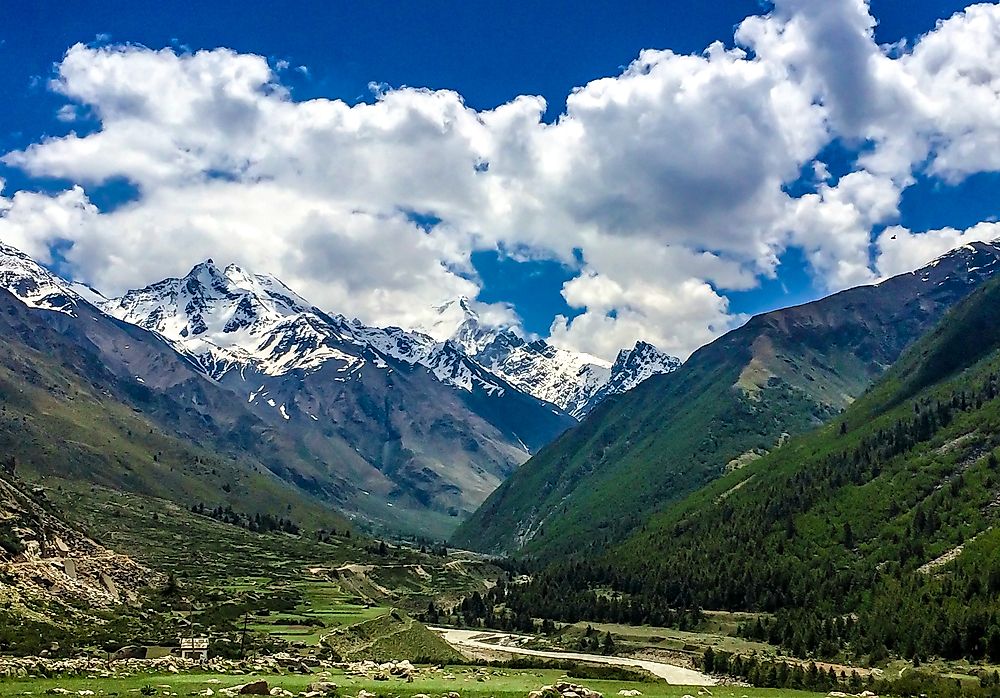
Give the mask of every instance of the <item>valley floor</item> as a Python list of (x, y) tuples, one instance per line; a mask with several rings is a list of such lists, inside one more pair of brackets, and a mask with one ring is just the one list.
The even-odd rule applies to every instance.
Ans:
[[(383, 697), (410, 698), (418, 694), (440, 695), (455, 692), (466, 698), (524, 698), (529, 692), (565, 679), (565, 674), (558, 670), (515, 670), (461, 666), (448, 668), (432, 676), (419, 676), (409, 683), (396, 679), (384, 681), (349, 676), (337, 670), (315, 675), (234, 675), (201, 673), (140, 675), (126, 678), (0, 679), (0, 696), (18, 696), (68, 692), (79, 696), (81, 691), (93, 691), (95, 695), (139, 695), (142, 690), (154, 689), (155, 695), (206, 695), (209, 688), (216, 696), (221, 689), (264, 678), (272, 688), (277, 687), (296, 694), (305, 690), (310, 683), (322, 680), (332, 681), (341, 687), (341, 695), (357, 695), (362, 689)], [(611, 698), (623, 691), (639, 691), (643, 698), (680, 698), (685, 695), (700, 694), (697, 687), (672, 686), (664, 682), (641, 682), (575, 679), (571, 682), (584, 685)], [(713, 687), (711, 695), (718, 698), (811, 698), (822, 694), (774, 689), (734, 687)]]

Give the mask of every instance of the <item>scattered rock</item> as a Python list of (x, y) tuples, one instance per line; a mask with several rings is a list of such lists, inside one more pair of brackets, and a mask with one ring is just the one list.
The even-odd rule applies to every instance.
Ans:
[(267, 681), (263, 680), (259, 680), (243, 685), (238, 692), (241, 695), (270, 695)]

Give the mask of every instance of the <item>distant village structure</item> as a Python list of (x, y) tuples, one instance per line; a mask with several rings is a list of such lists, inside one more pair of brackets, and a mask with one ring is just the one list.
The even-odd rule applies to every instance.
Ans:
[(189, 658), (198, 661), (207, 661), (208, 657), (209, 637), (181, 637), (179, 640), (180, 648), (179, 650), (181, 658), (185, 659)]

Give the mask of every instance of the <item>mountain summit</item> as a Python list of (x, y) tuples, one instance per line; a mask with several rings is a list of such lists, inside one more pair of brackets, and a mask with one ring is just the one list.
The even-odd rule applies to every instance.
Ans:
[(614, 364), (595, 356), (554, 346), (543, 340), (528, 341), (518, 328), (498, 318), (488, 321), (484, 320), (474, 301), (462, 296), (435, 307), (436, 318), (421, 329), (428, 334), (449, 340), (461, 346), (467, 355), (489, 371), (537, 398), (555, 404), (579, 420), (606, 397), (629, 390), (651, 376), (676, 370), (681, 362), (677, 358), (664, 354), (650, 344), (638, 341), (633, 349), (623, 349)]
[(435, 318), (414, 329), (439, 340), (453, 340), (470, 356), (476, 356), (501, 333), (513, 332), (511, 322), (499, 313), (490, 313), (496, 317), (484, 317), (476, 306), (481, 306), (484, 312), (490, 310), (489, 306), (478, 304), (466, 296), (459, 296), (434, 308)]
[(0, 287), (8, 290), (29, 307), (56, 311), (72, 315), (74, 304), (82, 298), (72, 289), (72, 285), (53, 274), (18, 249), (0, 242)]

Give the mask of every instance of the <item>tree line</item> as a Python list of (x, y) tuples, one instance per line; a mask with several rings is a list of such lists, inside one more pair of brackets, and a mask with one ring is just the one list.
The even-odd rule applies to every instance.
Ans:
[(202, 503), (197, 503), (190, 507), (191, 512), (199, 515), (206, 516), (227, 524), (237, 526), (253, 532), (266, 533), (279, 532), (298, 536), (301, 531), (300, 527), (290, 519), (282, 517), (277, 517), (267, 513), (261, 513), (249, 514), (235, 511), (231, 505), (217, 506), (213, 508), (207, 507)]
[[(803, 446), (784, 447), (760, 467), (751, 464), (745, 485), (721, 497), (722, 486), (701, 495), (700, 505), (656, 517), (629, 542), (600, 557), (561, 561), (533, 571), (527, 583), (499, 585), (480, 600), (512, 618), (534, 617), (570, 622), (586, 620), (695, 629), (702, 620), (701, 608), (769, 612), (774, 618), (743, 625), (744, 636), (773, 643), (800, 657), (878, 660), (890, 654), (920, 662), (932, 657), (1000, 660), (1000, 534), (988, 530), (1000, 509), (1000, 468), (995, 450), (1000, 443), (1000, 411), (994, 361), (889, 409), (850, 410), (834, 426), (807, 438)], [(967, 550), (943, 569), (922, 569), (933, 558), (964, 544)], [(490, 611), (476, 604), (474, 618), (491, 621)]]

